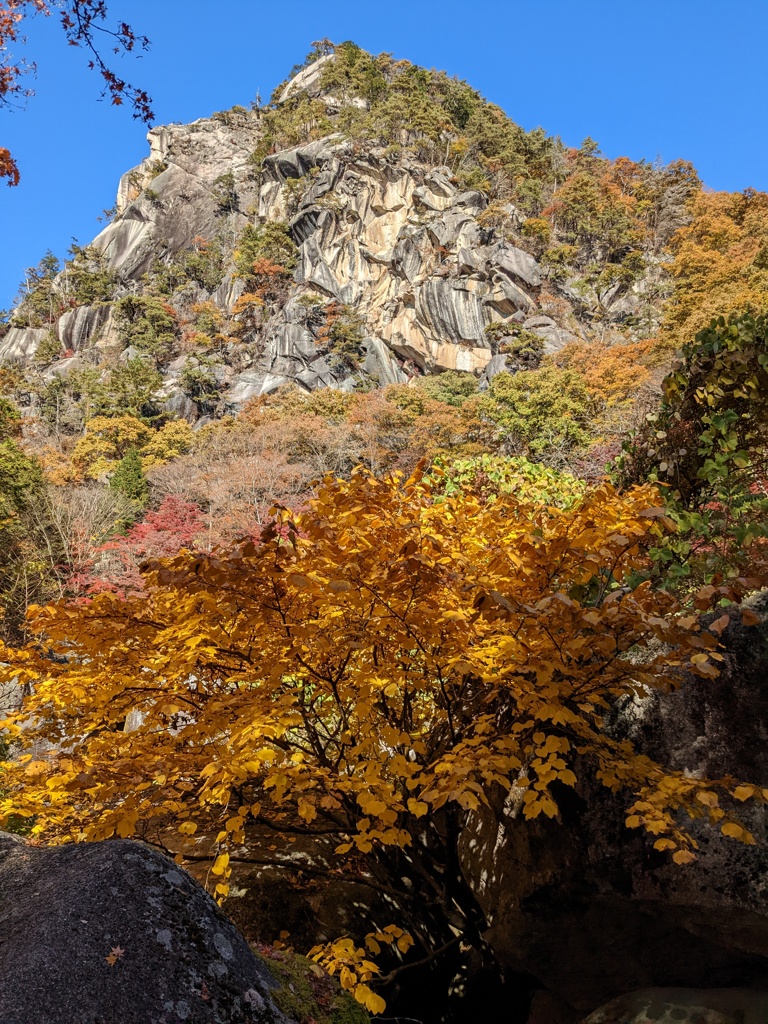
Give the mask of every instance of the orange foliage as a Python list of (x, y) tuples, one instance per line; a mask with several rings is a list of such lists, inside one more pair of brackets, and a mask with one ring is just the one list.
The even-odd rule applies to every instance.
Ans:
[(692, 222), (677, 232), (671, 246), (675, 257), (671, 268), (675, 279), (675, 290), (665, 312), (664, 335), (678, 346), (688, 341), (715, 317), (750, 310), (756, 314), (768, 310), (768, 194), (747, 189), (744, 193), (698, 193), (691, 204)]
[(575, 342), (567, 345), (553, 357), (557, 366), (573, 369), (580, 373), (597, 409), (605, 410), (628, 405), (642, 388), (651, 382), (653, 376), (648, 368), (648, 360), (653, 358), (657, 343), (653, 340), (643, 340), (635, 342), (622, 344), (587, 343)]

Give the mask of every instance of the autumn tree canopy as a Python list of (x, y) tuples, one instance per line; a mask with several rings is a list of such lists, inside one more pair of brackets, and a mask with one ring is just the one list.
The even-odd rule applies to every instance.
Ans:
[[(149, 46), (146, 37), (137, 35), (128, 23), (121, 21), (114, 27), (109, 26), (107, 0), (0, 0), (0, 109), (7, 107), (31, 92), (24, 88), (24, 76), (36, 68), (15, 54), (15, 49), (23, 44), (25, 23), (34, 15), (48, 16), (58, 14), (67, 43), (88, 50), (90, 67), (97, 70), (104, 82), (104, 94), (109, 96), (113, 104), (118, 105), (128, 102), (137, 118), (149, 123), (153, 117), (150, 98), (145, 91), (132, 85), (115, 73), (104, 59), (100, 39), (115, 53), (127, 53)], [(21, 177), (16, 162), (7, 148), (0, 147), (0, 178), (6, 178), (9, 185), (17, 185)]]
[[(24, 649), (3, 648), (1, 677), (33, 685), (21, 713), (6, 723), (9, 737), (33, 750), (4, 765), (2, 814), (31, 818), (34, 834), (53, 842), (135, 835), (166, 849), (210, 854), (218, 895), (227, 895), (230, 862), (254, 825), (330, 838), (340, 863), (363, 857), (431, 879), (445, 905), (460, 908), (469, 937), (479, 932), (475, 906), (447, 866), (462, 820), (498, 787), (517, 790), (527, 818), (558, 815), (557, 786), (576, 787), (583, 771), (626, 796), (629, 827), (643, 827), (680, 864), (695, 858), (696, 843), (685, 827), (687, 818), (704, 818), (725, 834), (752, 843), (734, 811), (738, 801), (768, 793), (732, 779), (707, 780), (667, 771), (606, 731), (605, 711), (620, 697), (669, 686), (683, 668), (707, 679), (717, 674), (719, 620), (707, 630), (669, 594), (636, 581), (647, 550), (670, 527), (653, 486), (636, 487), (622, 496), (605, 483), (565, 508), (528, 504), (501, 493), (491, 503), (476, 495), (439, 493), (419, 477), (378, 479), (360, 470), (348, 482), (326, 477), (315, 501), (295, 519), (280, 509), (260, 540), (206, 554), (186, 552), (146, 568), (145, 592), (122, 600), (106, 592), (85, 604), (63, 602), (32, 613), (36, 640)], [(700, 602), (739, 594), (712, 586)]]

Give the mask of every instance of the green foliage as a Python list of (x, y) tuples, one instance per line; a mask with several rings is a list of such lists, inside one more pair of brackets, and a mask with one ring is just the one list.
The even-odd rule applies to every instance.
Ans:
[(543, 339), (533, 332), (525, 329), (515, 323), (506, 323), (497, 321), (488, 325), (485, 329), (486, 336), (489, 340), (494, 351), (503, 354), (511, 355), (515, 362), (529, 368), (537, 368), (544, 354), (545, 346)]
[[(489, 195), (489, 212), (483, 227), (509, 239), (518, 234), (517, 219), (509, 216), (510, 203), (529, 219), (520, 230), (530, 250), (543, 258), (552, 279), (563, 280), (592, 263), (611, 263), (617, 267), (597, 284), (605, 292), (617, 281), (626, 287), (635, 272), (626, 262), (627, 255), (662, 251), (676, 231), (686, 223), (688, 201), (700, 186), (692, 167), (679, 161), (664, 167), (620, 158), (612, 162), (602, 157), (596, 143), (588, 138), (577, 151), (539, 129), (527, 133), (466, 83), (438, 71), (421, 68), (387, 54), (371, 55), (350, 41), (336, 45), (325, 41), (322, 56), (333, 56), (324, 62), (319, 75), (320, 96), (312, 98), (299, 88), (278, 104), (284, 85), (277, 88), (271, 106), (261, 109), (262, 142), (252, 159), (259, 167), (266, 154), (341, 132), (359, 150), (379, 146), (394, 154), (403, 151), (432, 166), (449, 166), (454, 183), (463, 190), (477, 189)], [(290, 199), (297, 199), (292, 185)]]
[(218, 213), (223, 214), (235, 213), (238, 208), (238, 198), (236, 186), (236, 180), (232, 170), (221, 175), (214, 180), (211, 192), (213, 200), (216, 204)]
[(508, 457), (488, 453), (471, 458), (450, 460), (443, 458), (437, 459), (428, 479), (448, 497), (465, 490), (480, 495), (490, 503), (502, 495), (514, 495), (518, 500), (564, 509), (570, 507), (585, 495), (587, 487), (585, 482), (572, 474), (556, 470), (522, 457)]
[(191, 249), (180, 251), (169, 264), (157, 259), (152, 268), (148, 282), (151, 288), (161, 294), (170, 296), (175, 291), (191, 281), (209, 292), (215, 291), (223, 281), (225, 269), (225, 261), (221, 243), (218, 239), (210, 242), (199, 238)]
[(287, 180), (283, 187), (283, 193), (287, 209), (291, 215), (296, 212), (303, 197), (310, 184), (310, 179), (309, 175), (305, 175), (299, 178), (292, 178)]
[(0, 444), (0, 532), (14, 529), (16, 520), (21, 512), (35, 499), (42, 486), (42, 473), (38, 462), (23, 451), (12, 437), (6, 437)]
[(564, 244), (559, 244), (549, 248), (542, 253), (541, 261), (547, 272), (550, 279), (557, 281), (563, 281), (573, 272), (573, 268), (577, 262), (579, 253), (576, 246)]
[(291, 236), (287, 224), (280, 222), (267, 222), (258, 226), (247, 224), (238, 240), (234, 256), (237, 273), (242, 277), (248, 278), (253, 276), (255, 261), (266, 260), (275, 265), (291, 270), (296, 266), (298, 255), (298, 248)]
[(657, 413), (649, 414), (645, 426), (626, 443), (622, 457), (618, 460), (616, 476), (624, 484), (640, 479), (666, 484), (663, 495), (670, 515), (678, 525), (677, 533), (656, 553), (659, 570), (676, 579), (691, 577), (694, 583), (744, 571), (750, 563), (752, 543), (768, 536), (768, 320), (765, 316), (742, 315), (714, 320), (682, 349), (681, 358), (663, 383), (663, 400)]
[(205, 414), (209, 414), (213, 412), (221, 396), (221, 386), (215, 374), (215, 360), (209, 357), (200, 356), (193, 361), (188, 361), (183, 367), (179, 380), (180, 385), (185, 394), (192, 399)]
[(115, 315), (122, 342), (161, 361), (166, 360), (173, 352), (176, 342), (176, 315), (173, 309), (159, 298), (148, 296), (131, 295), (121, 298), (115, 305)]
[(536, 456), (558, 457), (586, 446), (590, 438), (590, 425), (593, 403), (581, 375), (574, 371), (553, 366), (547, 366), (535, 371), (522, 371), (514, 374), (500, 373), (493, 378), (487, 391), (480, 401), (480, 411), (506, 432), (507, 444)]
[(91, 245), (82, 247), (74, 243), (70, 250), (72, 259), (66, 264), (62, 277), (62, 286), (66, 296), (78, 306), (109, 302), (113, 298), (117, 282), (117, 276), (108, 266), (106, 257), (100, 250)]
[(151, 162), (148, 168), (148, 173), (150, 177), (150, 180), (153, 180), (165, 171), (168, 167), (168, 163), (160, 159), (156, 159)]
[(131, 448), (120, 461), (109, 483), (111, 489), (123, 495), (139, 510), (143, 510), (148, 503), (149, 495), (149, 485), (143, 470), (141, 457), (137, 449)]
[(21, 432), (21, 416), (15, 405), (7, 398), (0, 396), (0, 441), (4, 441), (10, 438), (18, 437)]
[(14, 312), (11, 323), (15, 327), (23, 327), (38, 328), (55, 321), (61, 310), (61, 296), (54, 290), (54, 281), (60, 270), (60, 261), (49, 249), (36, 266), (27, 269), (24, 280), (21, 284), (15, 302), (18, 308)]
[(330, 322), (327, 330), (329, 361), (332, 368), (339, 369), (357, 369), (362, 352), (362, 348), (366, 335), (364, 318), (351, 306), (343, 304), (336, 308), (333, 315), (328, 318)]
[(556, 143), (539, 131), (527, 134), (467, 84), (438, 71), (422, 69), (406, 61), (395, 61), (390, 54), (370, 55), (350, 41), (336, 45), (326, 43), (326, 53), (333, 53), (333, 59), (324, 64), (319, 81), (324, 94), (334, 96), (341, 108), (333, 118), (328, 116), (325, 103), (298, 92), (289, 99), (262, 112), (265, 131), (264, 143), (253, 159), (259, 164), (265, 153), (304, 142), (341, 130), (355, 141), (371, 145), (406, 145), (418, 156), (439, 164), (445, 163), (446, 140), (458, 140), (454, 171), (467, 188), (490, 189), (488, 165), (503, 169), (510, 180), (516, 175), (547, 171), (551, 161), (546, 158)]
[(203, 334), (212, 340), (220, 332), (224, 323), (224, 316), (222, 312), (214, 303), (210, 302), (199, 303), (192, 307), (192, 311), (195, 315), (194, 325), (196, 332)]
[(418, 387), (431, 398), (455, 407), (459, 408), (470, 398), (478, 394), (478, 379), (472, 374), (459, 371), (446, 371), (439, 374), (422, 377), (418, 379)]
[(455, 182), (462, 191), (480, 191), (485, 193), (490, 192), (492, 186), (487, 173), (482, 167), (473, 167), (471, 168), (458, 171), (454, 178)]
[(159, 418), (159, 407), (154, 395), (161, 386), (163, 381), (162, 376), (151, 361), (141, 356), (136, 356), (113, 368), (109, 373), (105, 382), (101, 408), (97, 411), (105, 414), (126, 413), (147, 422), (153, 422)]
[(578, 172), (570, 177), (557, 193), (556, 224), (565, 243), (585, 246), (591, 250), (606, 250), (609, 256), (627, 249), (637, 241), (636, 228), (625, 204), (615, 201), (603, 182), (586, 172)]
[(74, 371), (66, 376), (54, 375), (38, 389), (39, 411), (42, 420), (57, 433), (77, 433), (85, 421), (98, 411), (104, 391), (102, 381), (102, 374), (96, 368), (86, 368)]
[(307, 958), (288, 950), (280, 950), (261, 945), (255, 951), (278, 981), (280, 986), (272, 992), (273, 999), (285, 1015), (301, 1024), (368, 1024), (370, 1017), (364, 1008), (332, 978)]
[(35, 351), (33, 358), (34, 362), (39, 365), (45, 365), (52, 362), (60, 357), (63, 350), (57, 334), (52, 329), (38, 345)]
[(39, 389), (40, 414), (42, 419), (57, 432), (76, 433), (94, 416), (113, 416), (127, 414), (148, 423), (156, 423), (162, 416), (159, 404), (154, 396), (162, 384), (162, 377), (151, 361), (142, 355), (134, 357), (111, 368), (89, 367), (74, 370), (65, 376), (56, 375)]
[(23, 622), (27, 604), (44, 595), (45, 566), (39, 556), (36, 543), (36, 530), (30, 514), (42, 504), (44, 485), (41, 467), (35, 458), (25, 453), (14, 438), (19, 428), (18, 412), (4, 398), (0, 407), (0, 638), (17, 637), (23, 634)]

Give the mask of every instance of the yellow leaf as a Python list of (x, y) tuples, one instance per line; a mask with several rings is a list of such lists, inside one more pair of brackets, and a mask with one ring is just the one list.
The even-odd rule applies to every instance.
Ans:
[(134, 835), (136, 818), (134, 817), (124, 817), (119, 820), (116, 827), (117, 835), (122, 838), (126, 838)]
[(675, 849), (675, 842), (669, 839), (662, 838), (655, 841), (654, 844), (654, 848), (660, 851)]
[(359, 984), (354, 988), (354, 996), (357, 1002), (361, 1003), (371, 1014), (377, 1015), (382, 1013), (386, 1009), (386, 1004), (385, 1000), (375, 993), (366, 985)]
[(183, 835), (193, 835), (197, 830), (197, 824), (190, 821), (188, 821), (181, 824), (178, 829), (178, 832)]
[(700, 803), (708, 807), (713, 807), (717, 806), (719, 801), (717, 794), (710, 791), (698, 791), (696, 794), (696, 800)]
[(428, 812), (429, 808), (428, 803), (411, 798), (409, 798), (407, 804), (409, 810), (415, 817), (419, 818), (423, 816)]
[(228, 867), (230, 859), (229, 853), (224, 852), (217, 857), (211, 869), (212, 873), (216, 875), (220, 875), (224, 874)]
[(691, 850), (677, 850), (672, 857), (673, 862), (679, 865), (684, 865), (696, 861), (696, 856)]
[(743, 802), (754, 796), (757, 790), (757, 787), (744, 785), (740, 785), (733, 790), (733, 796), (738, 800)]
[(750, 832), (743, 827), (733, 822), (726, 822), (721, 827), (722, 834), (728, 837), (736, 839), (748, 845), (754, 845), (756, 841)]

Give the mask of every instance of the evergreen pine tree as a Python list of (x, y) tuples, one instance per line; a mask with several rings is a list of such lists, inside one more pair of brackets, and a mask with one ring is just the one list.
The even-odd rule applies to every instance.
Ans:
[(135, 448), (129, 450), (119, 463), (110, 481), (110, 488), (121, 493), (143, 511), (148, 502), (149, 492), (148, 482), (144, 473), (139, 452)]

